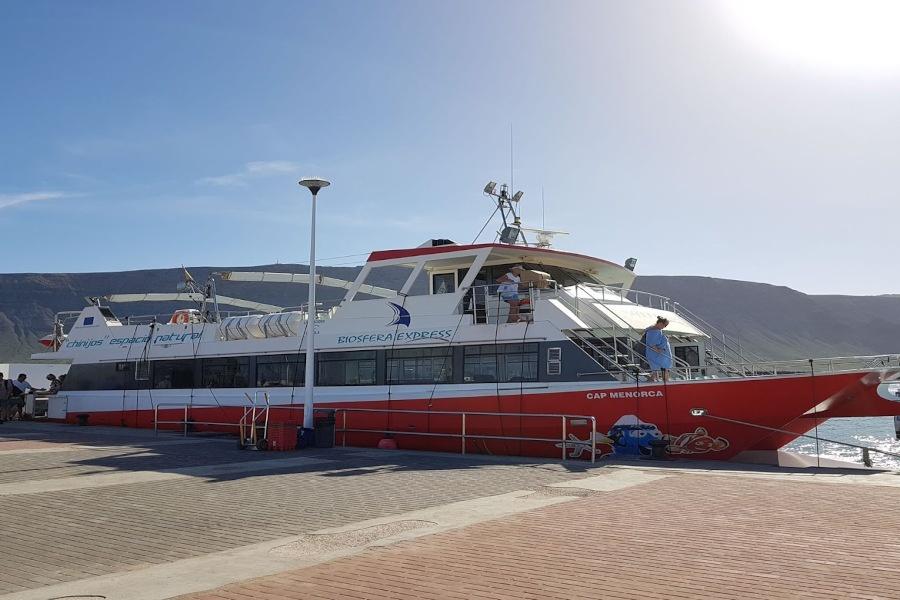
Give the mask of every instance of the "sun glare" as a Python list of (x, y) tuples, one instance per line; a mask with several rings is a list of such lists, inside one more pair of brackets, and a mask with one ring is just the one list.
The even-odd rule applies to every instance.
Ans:
[(723, 4), (729, 17), (741, 32), (764, 50), (778, 55), (784, 59), (805, 64), (811, 67), (862, 74), (880, 74), (900, 71), (900, 0), (725, 0)]

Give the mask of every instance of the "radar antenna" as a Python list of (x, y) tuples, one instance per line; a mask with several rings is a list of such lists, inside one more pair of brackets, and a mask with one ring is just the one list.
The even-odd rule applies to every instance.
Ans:
[(569, 235), (569, 233), (564, 231), (550, 230), (540, 228), (522, 228), (522, 230), (534, 233), (536, 236), (537, 240), (534, 245), (539, 248), (550, 248), (553, 236), (558, 235)]
[(519, 244), (524, 245), (528, 244), (522, 231), (521, 220), (517, 212), (516, 207), (525, 193), (520, 190), (510, 196), (510, 187), (506, 184), (502, 184), (497, 192), (497, 182), (491, 181), (484, 188), (484, 193), (496, 204), (495, 213), (499, 211), (503, 222), (503, 228), (497, 232), (500, 242), (504, 244), (515, 245)]

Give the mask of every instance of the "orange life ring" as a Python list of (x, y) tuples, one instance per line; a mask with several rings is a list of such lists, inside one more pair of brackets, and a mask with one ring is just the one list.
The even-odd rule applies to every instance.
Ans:
[(170, 320), (170, 324), (189, 324), (191, 321), (191, 310), (177, 310), (172, 316)]

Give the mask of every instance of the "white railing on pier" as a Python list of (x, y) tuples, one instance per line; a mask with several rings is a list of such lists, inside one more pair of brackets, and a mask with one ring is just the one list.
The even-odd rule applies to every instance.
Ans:
[[(584, 446), (587, 442), (576, 442), (568, 437), (570, 421), (580, 421), (590, 424), (590, 451), (592, 463), (596, 461), (596, 436), (597, 428), (595, 416), (556, 414), (485, 412), (463, 411), (436, 411), (352, 408), (338, 408), (334, 410), (342, 415), (342, 426), (335, 429), (335, 433), (342, 433), (342, 445), (347, 446), (348, 433), (363, 433), (389, 435), (450, 438), (460, 440), (460, 453), (466, 455), (467, 440), (490, 440), (540, 442), (558, 444), (561, 448), (561, 458), (565, 461), (568, 448)], [(420, 416), (454, 416), (460, 418), (459, 433), (423, 432), (404, 430), (393, 430), (377, 427), (365, 429), (348, 427), (347, 415), (352, 413), (393, 414), (410, 414)], [(560, 419), (561, 436), (556, 438), (506, 435), (493, 435), (473, 433), (467, 429), (473, 417), (487, 417), (538, 418), (555, 420)]]

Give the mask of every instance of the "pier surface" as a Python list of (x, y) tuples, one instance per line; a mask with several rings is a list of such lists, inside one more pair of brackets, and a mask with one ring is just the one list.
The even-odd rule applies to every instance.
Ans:
[(232, 438), (179, 437), (142, 430), (29, 423), (0, 424), (0, 502), (3, 508), (0, 542), (0, 599), (43, 600), (63, 597), (127, 600), (222, 599), (581, 598), (900, 598), (900, 472), (795, 470), (679, 462), (588, 463), (339, 448), (280, 453), (240, 451)]

